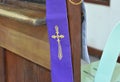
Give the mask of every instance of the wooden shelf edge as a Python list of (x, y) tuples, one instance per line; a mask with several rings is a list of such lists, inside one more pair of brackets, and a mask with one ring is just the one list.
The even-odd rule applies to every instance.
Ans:
[(30, 36), (21, 32), (19, 32), (11, 28), (1, 27), (0, 28), (0, 46), (9, 50), (15, 53), (16, 54), (36, 63), (48, 69), (50, 69), (50, 62), (49, 43), (45, 42), (44, 41), (39, 39), (32, 36)]

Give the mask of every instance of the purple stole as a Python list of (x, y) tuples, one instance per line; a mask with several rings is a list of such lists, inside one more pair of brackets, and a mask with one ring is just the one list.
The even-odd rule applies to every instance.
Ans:
[(48, 31), (48, 35), (50, 44), (50, 49), (51, 65), (51, 72), (52, 82), (73, 82), (73, 74), (71, 54), (71, 50), (69, 34), (68, 24), (67, 13), (66, 4), (66, 0), (46, 0), (46, 15)]

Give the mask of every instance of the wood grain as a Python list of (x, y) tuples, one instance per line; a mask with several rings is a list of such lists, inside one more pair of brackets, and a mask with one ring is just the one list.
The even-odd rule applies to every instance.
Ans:
[(51, 82), (51, 80), (50, 71), (38, 65), (23, 58), (19, 56), (18, 56), (15, 54), (9, 51), (6, 51), (6, 65), (7, 69), (6, 67), (7, 74), (6, 72), (7, 77), (6, 75), (7, 82)]
[(28, 2), (17, 0), (6, 0), (6, 4), (8, 4), (20, 7), (20, 8), (24, 8), (34, 10), (41, 11), (45, 11), (46, 9), (46, 8), (45, 4), (40, 4)]
[(5, 52), (3, 48), (0, 47), (0, 82), (6, 82), (5, 79), (5, 56), (4, 52)]
[[(81, 53), (81, 5), (74, 5), (69, 2), (69, 0), (67, 0), (68, 15), (69, 23), (70, 37), (71, 43), (72, 57), (73, 68), (74, 78), (74, 82), (80, 82), (80, 59), (81, 55), (80, 57)], [(73, 0), (71, 1), (77, 2), (80, 0)]]
[[(21, 23), (17, 22), (13, 20), (9, 20), (1, 17), (0, 20), (0, 46), (5, 48), (19, 55), (36, 63), (43, 66), (44, 67), (48, 69), (50, 69), (50, 61), (49, 50), (49, 46), (47, 34), (47, 28), (44, 26), (42, 26), (38, 28), (37, 27), (35, 28), (31, 26), (28, 25), (28, 27), (25, 23), (25, 25)], [(5, 21), (7, 22), (4, 22)]]
[(27, 9), (21, 9), (23, 8), (13, 6), (0, 4), (0, 16), (2, 16), (10, 18), (18, 21), (23, 22), (28, 24), (37, 25), (45, 24), (46, 23), (45, 18), (45, 12), (41, 11), (43, 12), (39, 11), (38, 11)]

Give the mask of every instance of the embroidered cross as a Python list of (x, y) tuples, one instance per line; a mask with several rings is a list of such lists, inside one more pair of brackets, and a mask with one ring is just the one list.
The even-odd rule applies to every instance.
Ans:
[(50, 36), (54, 39), (57, 39), (58, 45), (58, 56), (59, 60), (61, 60), (63, 56), (62, 53), (62, 47), (60, 41), (60, 39), (64, 38), (64, 35), (59, 35), (59, 27), (56, 25), (55, 27), (56, 35), (54, 35)]

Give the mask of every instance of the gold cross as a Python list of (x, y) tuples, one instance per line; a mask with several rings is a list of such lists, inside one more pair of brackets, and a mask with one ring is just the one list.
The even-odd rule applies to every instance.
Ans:
[(62, 47), (60, 41), (60, 39), (64, 38), (64, 35), (59, 35), (59, 27), (56, 25), (55, 27), (56, 35), (54, 35), (50, 36), (54, 39), (57, 39), (58, 45), (58, 56), (59, 60), (61, 60), (63, 56), (62, 53)]

